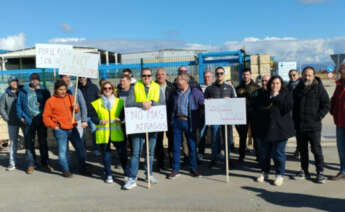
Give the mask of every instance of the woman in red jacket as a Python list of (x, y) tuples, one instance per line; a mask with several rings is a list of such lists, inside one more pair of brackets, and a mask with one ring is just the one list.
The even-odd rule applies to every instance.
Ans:
[[(69, 168), (67, 156), (68, 144), (69, 139), (72, 143), (72, 144), (76, 150), (78, 159), (80, 164), (80, 173), (86, 175), (90, 175), (86, 169), (85, 162), (85, 148), (82, 141), (76, 128), (77, 122), (72, 118), (73, 116), (74, 99), (73, 96), (67, 93), (67, 85), (61, 80), (56, 82), (54, 87), (55, 93), (53, 96), (48, 99), (45, 105), (43, 115), (43, 121), (46, 126), (54, 130), (54, 135), (55, 135), (58, 148), (59, 156), (59, 162), (61, 166), (63, 173), (63, 177), (72, 177), (72, 175)], [(79, 112), (79, 108), (76, 104), (75, 108), (75, 112)]]
[(336, 83), (336, 88), (333, 95), (331, 99), (331, 108), (330, 112), (333, 116), (336, 127), (337, 146), (340, 160), (340, 172), (335, 176), (330, 179), (334, 180), (345, 179), (345, 64), (344, 64), (340, 67), (339, 71), (341, 75), (341, 79), (339, 79)]

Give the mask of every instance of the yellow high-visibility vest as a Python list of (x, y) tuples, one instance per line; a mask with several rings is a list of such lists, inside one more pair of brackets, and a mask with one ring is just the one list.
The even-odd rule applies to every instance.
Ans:
[(114, 123), (114, 120), (119, 117), (122, 110), (124, 106), (124, 103), (122, 99), (115, 97), (115, 100), (113, 105), (110, 111), (105, 107), (102, 98), (100, 98), (92, 102), (91, 104), (95, 110), (98, 116), (99, 120), (107, 120), (111, 123), (108, 123), (104, 125), (96, 125), (96, 144), (107, 144), (110, 140), (114, 142), (120, 142), (124, 140), (124, 135), (123, 131), (121, 127), (121, 123), (117, 122), (118, 123)]
[(145, 88), (145, 87), (142, 81), (137, 81), (134, 86), (135, 101), (138, 102), (140, 102), (153, 101), (158, 103), (159, 102), (160, 90), (160, 85), (157, 83), (152, 81), (149, 89), (148, 95), (146, 95)]

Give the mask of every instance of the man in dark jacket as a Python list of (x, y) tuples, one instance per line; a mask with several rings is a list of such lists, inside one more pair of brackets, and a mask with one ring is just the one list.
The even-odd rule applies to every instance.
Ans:
[[(232, 87), (228, 84), (225, 83), (225, 71), (223, 67), (217, 67), (215, 70), (216, 82), (214, 83), (210, 86), (206, 88), (205, 93), (205, 99), (218, 98), (235, 98), (236, 96), (235, 92)], [(221, 131), (224, 131), (224, 126), (217, 125), (213, 125), (211, 126), (212, 130), (212, 140), (211, 147), (212, 151), (211, 158), (211, 162), (208, 168), (212, 168), (214, 166), (218, 156), (221, 150), (220, 146), (221, 144)], [(230, 154), (230, 148), (232, 141), (232, 126), (228, 124), (228, 133), (229, 131), (228, 141), (223, 141), (225, 142), (223, 143), (228, 142), (229, 152)]]
[[(99, 90), (97, 86), (91, 82), (91, 80), (85, 77), (80, 77), (79, 80), (78, 87), (82, 93), (86, 104), (88, 117), (87, 115), (87, 124), (90, 129), (92, 136), (93, 153), (97, 156), (101, 155), (96, 144), (95, 140), (95, 136), (96, 126), (92, 121), (90, 116), (92, 108), (91, 102), (99, 98)], [(85, 130), (84, 128), (82, 135), (80, 135), (84, 142), (85, 143), (86, 141)]]
[[(189, 86), (192, 88), (196, 88), (200, 90), (201, 92), (202, 90), (200, 85), (194, 78), (194, 77), (188, 74), (188, 70), (187, 67), (183, 66), (180, 66), (178, 69), (178, 74), (184, 73), (189, 75)], [(175, 88), (178, 89), (177, 86), (176, 82), (177, 78), (176, 78), (174, 82)]]
[(202, 112), (204, 105), (204, 97), (202, 93), (199, 89), (195, 88), (191, 88), (189, 85), (189, 75), (185, 73), (182, 73), (178, 75), (176, 82), (178, 89), (172, 94), (171, 100), (169, 104), (173, 108), (170, 114), (170, 118), (173, 129), (173, 166), (172, 164), (173, 170), (168, 178), (173, 179), (179, 176), (180, 164), (180, 157), (182, 138), (182, 133), (185, 133), (186, 135), (189, 148), (189, 158), (191, 173), (194, 177), (201, 177), (197, 170), (196, 147), (196, 129), (203, 125), (202, 116)]
[[(160, 86), (160, 90), (163, 95), (167, 108), (167, 115), (168, 119), (171, 110), (171, 106), (167, 103), (170, 101), (172, 95), (175, 90), (174, 86), (171, 82), (167, 81), (167, 75), (164, 69), (162, 68), (158, 68), (156, 74), (156, 81)], [(164, 133), (163, 132), (159, 132), (157, 136), (157, 141), (156, 146), (155, 153), (157, 160), (157, 161), (156, 165), (158, 170), (161, 169), (165, 169), (164, 164), (165, 156), (163, 142), (164, 137)], [(170, 120), (168, 120), (168, 130), (166, 134), (168, 139), (168, 154), (170, 162), (171, 162), (172, 158), (171, 159), (173, 141), (172, 132), (172, 128), (170, 122)]]
[[(300, 77), (299, 74), (296, 69), (291, 69), (288, 74), (289, 74), (290, 81), (289, 82), (287, 86), (288, 90), (291, 92), (293, 92), (296, 87), (300, 81)], [(294, 154), (296, 158), (299, 158), (299, 152), (297, 146)], [(296, 139), (297, 141), (297, 138)]]
[[(250, 116), (251, 112), (250, 103), (250, 97), (253, 92), (259, 88), (259, 87), (251, 78), (251, 70), (249, 69), (244, 69), (242, 75), (242, 80), (239, 86), (236, 87), (236, 92), (238, 97), (241, 98), (246, 98), (247, 112), (247, 123), (250, 123), (251, 118)], [(239, 160), (241, 163), (244, 159), (246, 150), (246, 145), (248, 130), (248, 124), (246, 125), (237, 125), (236, 128), (238, 132), (240, 139), (239, 156)], [(254, 141), (254, 148), (256, 148), (255, 139)]]
[(18, 84), (18, 79), (12, 75), (8, 80), (9, 87), (6, 89), (0, 100), (0, 114), (4, 121), (6, 121), (8, 126), (8, 130), (10, 146), (9, 160), (9, 164), (6, 170), (11, 171), (15, 169), (16, 167), (16, 153), (18, 138), (19, 129), (20, 127), (24, 133), (24, 131), (22, 127), (23, 126), (17, 116), (16, 107), (17, 96), (20, 88)]
[(310, 177), (308, 169), (309, 162), (308, 149), (308, 143), (310, 142), (312, 151), (314, 155), (317, 174), (317, 182), (322, 183), (326, 183), (326, 178), (323, 174), (324, 159), (323, 157), (321, 145), (321, 121), (327, 114), (330, 108), (330, 104), (329, 97), (319, 78), (315, 76), (315, 71), (313, 67), (309, 66), (303, 69), (302, 76), (302, 81), (298, 84), (293, 93), (294, 99), (294, 106), (293, 117), (297, 134), (298, 147), (301, 157), (301, 166), (302, 170), (296, 175), (296, 179), (304, 179)]
[(52, 167), (48, 163), (48, 156), (47, 133), (47, 129), (43, 123), (42, 117), (42, 113), (44, 108), (45, 103), (50, 96), (50, 92), (45, 88), (40, 87), (40, 76), (36, 73), (30, 74), (30, 81), (29, 85), (25, 86), (19, 93), (16, 105), (18, 119), (24, 124), (24, 136), (26, 152), (27, 169), (25, 173), (30, 174), (34, 173), (35, 161), (35, 145), (34, 145), (36, 130), (37, 132), (41, 159), (41, 163), (43, 167), (46, 171), (53, 171)]

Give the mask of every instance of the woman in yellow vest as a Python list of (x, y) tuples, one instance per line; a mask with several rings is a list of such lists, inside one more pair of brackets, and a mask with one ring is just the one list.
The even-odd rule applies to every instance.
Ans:
[[(145, 110), (149, 110), (152, 106), (165, 104), (165, 100), (160, 91), (160, 85), (152, 80), (152, 73), (151, 69), (145, 68), (141, 70), (141, 80), (137, 81), (134, 85), (134, 89), (131, 89), (129, 95), (126, 100), (126, 107), (140, 107)], [(139, 167), (139, 162), (142, 149), (145, 142), (145, 133), (140, 133), (131, 135), (132, 149), (132, 153), (130, 162), (129, 175), (128, 182), (124, 185), (124, 189), (128, 190), (136, 187), (136, 179)], [(154, 153), (157, 136), (157, 133), (149, 133), (149, 157), (150, 167), (152, 167), (154, 158)], [(157, 180), (152, 176), (152, 168), (150, 170), (150, 184), (156, 184)]]
[(111, 168), (111, 152), (110, 147), (111, 143), (113, 143), (120, 156), (120, 160), (125, 176), (128, 176), (127, 165), (127, 153), (126, 146), (124, 140), (124, 134), (121, 127), (121, 121), (124, 115), (123, 113), (124, 103), (121, 99), (114, 96), (114, 86), (109, 82), (107, 81), (102, 84), (100, 92), (101, 97), (91, 103), (93, 109), (90, 115), (92, 120), (96, 125), (96, 144), (100, 145), (100, 149), (102, 150), (104, 166), (106, 176), (105, 181), (107, 183), (113, 183), (112, 173)]

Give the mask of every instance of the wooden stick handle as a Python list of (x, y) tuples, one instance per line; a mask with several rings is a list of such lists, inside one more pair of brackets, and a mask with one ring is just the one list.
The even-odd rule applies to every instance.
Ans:
[(149, 134), (150, 133), (146, 132), (146, 153), (147, 169), (147, 179), (148, 181), (147, 184), (149, 190), (151, 186), (150, 178), (151, 180), (150, 163), (149, 147)]
[(226, 181), (228, 184), (229, 180), (229, 161), (228, 146), (228, 127), (229, 126), (225, 125), (225, 156), (226, 172)]
[(74, 101), (72, 115), (72, 124), (74, 123), (75, 117), (75, 109), (77, 101), (78, 89), (78, 82), (79, 78), (77, 75), (76, 80), (75, 86)]

